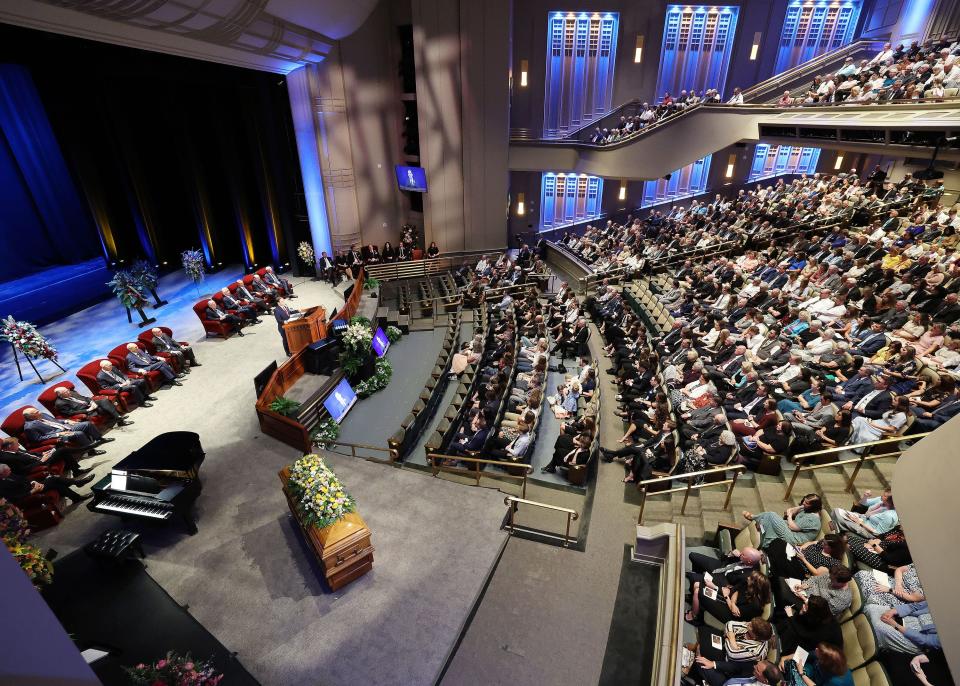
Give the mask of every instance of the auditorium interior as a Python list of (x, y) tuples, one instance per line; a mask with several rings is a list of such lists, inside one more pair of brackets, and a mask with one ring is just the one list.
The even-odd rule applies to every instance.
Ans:
[(631, 0), (3, 0), (0, 4), (0, 531), (1, 686), (373, 685), (946, 686), (960, 667), (960, 548), (939, 536), (957, 493), (960, 397), (960, 0), (727, 0), (697, 4)]

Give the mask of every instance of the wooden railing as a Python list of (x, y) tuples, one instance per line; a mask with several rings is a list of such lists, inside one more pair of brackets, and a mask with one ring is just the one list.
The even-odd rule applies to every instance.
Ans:
[(518, 505), (523, 504), (565, 513), (566, 517), (566, 524), (565, 533), (562, 539), (564, 547), (568, 547), (570, 542), (576, 542), (576, 538), (571, 538), (570, 533), (571, 522), (579, 519), (579, 513), (575, 510), (568, 508), (528, 500), (512, 496), (508, 496), (504, 499), (504, 503), (508, 508), (508, 520), (507, 529), (512, 535), (517, 529), (514, 519), (516, 510)]
[[(457, 456), (438, 453), (427, 453), (426, 458), (432, 470), (433, 476), (437, 476), (442, 472), (459, 474), (469, 476), (476, 479), (475, 485), (479, 487), (482, 477), (519, 482), (521, 498), (526, 496), (527, 476), (533, 472), (532, 465), (507, 461), (465, 456)], [(497, 472), (485, 472), (480, 465), (489, 465), (501, 467), (505, 470), (520, 470), (520, 474), (516, 474), (511, 471)], [(473, 469), (438, 464), (438, 461), (445, 461), (449, 460), (473, 465)]]
[(486, 250), (464, 251), (445, 254), (438, 257), (388, 263), (372, 264), (365, 267), (367, 275), (380, 281), (386, 281), (410, 278), (420, 278), (435, 275), (458, 267), (465, 263), (476, 262), (481, 256), (500, 253), (503, 249), (491, 249)]
[[(725, 501), (722, 509), (729, 507), (730, 499), (740, 473), (747, 469), (744, 465), (735, 464), (726, 466), (645, 480), (638, 483), (637, 486), (641, 493), (641, 500), (637, 523), (642, 525), (646, 501), (649, 496), (668, 495), (674, 493), (684, 492), (684, 497), (681, 509), (681, 515), (685, 514), (685, 510), (690, 494), (694, 490), (698, 490), (711, 487), (727, 486)], [(720, 474), (728, 471), (733, 473), (731, 478), (718, 481), (708, 481), (698, 484), (692, 482), (696, 477)], [(686, 479), (686, 486), (649, 492), (649, 487), (654, 484), (663, 484)]]
[(783, 496), (784, 501), (789, 501), (791, 494), (800, 474), (830, 467), (838, 467), (849, 464), (855, 464), (853, 471), (847, 481), (845, 491), (849, 493), (853, 492), (856, 479), (865, 463), (884, 458), (897, 458), (904, 451), (896, 447), (892, 451), (873, 454), (866, 450), (855, 458), (843, 459), (810, 465), (804, 463), (812, 459), (819, 459), (826, 455), (837, 455), (841, 453), (858, 449), (871, 449), (877, 446), (896, 446), (906, 441), (911, 441), (927, 436), (931, 432), (926, 432), (905, 436), (901, 436), (803, 453), (794, 456), (796, 467)]

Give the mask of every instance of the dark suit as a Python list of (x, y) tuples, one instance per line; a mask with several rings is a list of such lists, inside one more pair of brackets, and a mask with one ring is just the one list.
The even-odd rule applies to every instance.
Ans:
[(257, 308), (251, 305), (245, 305), (232, 296), (224, 295), (221, 301), (224, 307), (228, 310), (233, 310), (238, 312), (245, 318), (256, 322), (257, 318)]
[(862, 415), (872, 419), (879, 419), (892, 405), (892, 397), (890, 391), (886, 390), (877, 391), (864, 405), (863, 400), (869, 396), (873, 391), (866, 393), (859, 399), (854, 404), (852, 412), (854, 416)]
[(268, 284), (278, 289), (282, 289), (287, 296), (293, 296), (293, 288), (288, 280), (278, 277), (274, 272), (270, 271), (265, 273), (263, 280)]
[(174, 380), (177, 376), (172, 367), (165, 361), (161, 358), (153, 356), (145, 352), (139, 350), (137, 351), (129, 351), (126, 357), (127, 366), (129, 370), (138, 373), (145, 373), (151, 371), (159, 371), (168, 382)]
[(871, 357), (887, 344), (886, 335), (882, 332), (876, 332), (870, 331), (860, 339), (856, 347), (851, 350), (852, 353), (862, 356)]
[[(153, 344), (158, 351), (165, 352), (184, 360), (189, 361), (191, 366), (196, 366), (197, 362), (194, 351), (190, 345), (183, 345), (166, 334), (162, 333), (159, 335), (155, 335), (152, 340)], [(185, 368), (185, 365), (181, 364), (181, 369)]]
[(450, 445), (450, 453), (454, 455), (461, 455), (469, 451), (478, 451), (482, 449), (489, 432), (489, 428), (484, 428), (469, 434), (461, 434), (461, 438)]
[(277, 326), (281, 337), (285, 353), (289, 356), (291, 355), (285, 330), (284, 325), (291, 317), (292, 314), (298, 312), (298, 310), (278, 305), (275, 309), (273, 313), (277, 322)]
[[(57, 397), (54, 403), (55, 410), (60, 415), (68, 418), (80, 414), (85, 414), (89, 417), (96, 415), (109, 417), (116, 421), (121, 419), (119, 412), (111, 401), (105, 398), (92, 400), (76, 392), (72, 392), (64, 397)], [(89, 409), (92, 401), (95, 405), (94, 409)]]
[[(11, 474), (6, 478), (0, 479), (0, 497), (5, 498), (15, 503), (28, 497), (31, 493), (33, 480), (17, 475)], [(75, 501), (81, 499), (81, 495), (72, 490), (70, 486), (77, 484), (74, 480), (56, 476), (47, 476), (41, 480), (35, 479), (44, 485), (41, 492), (57, 492), (62, 496)]]
[(81, 447), (88, 446), (101, 440), (102, 436), (97, 428), (90, 422), (76, 422), (68, 423), (68, 420), (62, 420), (56, 419), (47, 414), (41, 413), (38, 419), (26, 421), (24, 425), (24, 435), (29, 443), (38, 444), (51, 439), (56, 439), (58, 443), (70, 442)]
[(79, 465), (68, 448), (56, 448), (46, 461), (41, 461), (41, 456), (32, 454), (22, 449), (15, 451), (0, 451), (0, 464), (7, 464), (15, 475), (25, 475), (33, 469), (63, 462), (66, 470), (73, 471), (79, 469)]
[(128, 377), (114, 369), (107, 371), (102, 369), (97, 375), (97, 381), (100, 387), (107, 390), (126, 391), (132, 394), (137, 404), (142, 405), (149, 396), (149, 390), (146, 379), (132, 378)]
[(269, 307), (265, 300), (261, 298), (259, 298), (248, 289), (242, 283), (237, 285), (237, 287), (234, 292), (234, 296), (242, 301), (248, 302), (254, 305), (258, 311), (263, 312), (267, 311)]

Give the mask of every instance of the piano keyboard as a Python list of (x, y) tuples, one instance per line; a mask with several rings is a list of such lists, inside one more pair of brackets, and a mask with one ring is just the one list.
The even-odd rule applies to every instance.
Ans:
[(166, 504), (160, 504), (155, 501), (126, 496), (124, 497), (111, 497), (95, 504), (91, 509), (95, 511), (114, 513), (123, 515), (150, 518), (160, 520), (170, 519), (174, 511), (172, 505)]

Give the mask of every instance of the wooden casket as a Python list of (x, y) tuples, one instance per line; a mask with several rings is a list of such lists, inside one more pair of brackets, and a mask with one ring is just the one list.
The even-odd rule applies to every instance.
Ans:
[(372, 569), (374, 548), (371, 543), (371, 532), (360, 515), (356, 513), (347, 514), (344, 518), (327, 527), (323, 528), (305, 524), (294, 504), (287, 486), (289, 475), (289, 467), (284, 467), (279, 473), (287, 501), (294, 518), (298, 523), (310, 547), (322, 569), (328, 585), (333, 590), (339, 589)]

